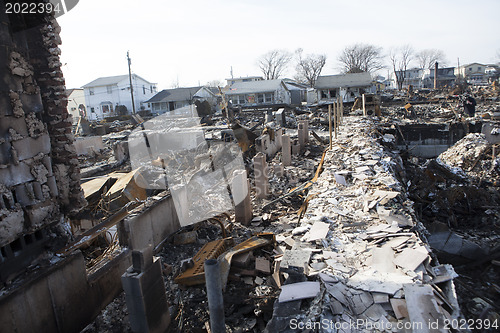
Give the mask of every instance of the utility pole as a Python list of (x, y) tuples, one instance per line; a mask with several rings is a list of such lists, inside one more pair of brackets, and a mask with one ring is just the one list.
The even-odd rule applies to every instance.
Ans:
[(129, 56), (129, 51), (127, 51), (128, 68), (129, 74), (129, 78), (130, 90), (131, 94), (132, 106), (133, 114), (135, 114), (136, 113), (135, 106), (133, 89), (131, 71), (131, 60)]

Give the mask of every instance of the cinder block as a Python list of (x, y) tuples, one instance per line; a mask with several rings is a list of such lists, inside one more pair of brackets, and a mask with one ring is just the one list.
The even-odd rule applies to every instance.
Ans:
[(24, 207), (26, 206), (33, 205), (36, 201), (35, 195), (33, 189), (33, 185), (30, 183), (24, 183), (26, 184), (21, 184), (15, 187), (15, 193), (18, 204), (19, 203)]
[(39, 182), (35, 181), (36, 182), (32, 182), (33, 191), (35, 196), (35, 200), (36, 199), (41, 201), (45, 199), (44, 198), (41, 184)]
[[(6, 91), (0, 91), (0, 117), (6, 117), (0, 122), (3, 122), (5, 118), (9, 118), (6, 116), (10, 116), (14, 114), (13, 113), (11, 102), (10, 99), (8, 95), (8, 87)], [(1, 78), (0, 80), (0, 86), (7, 85)]]
[(45, 166), (48, 171), (49, 172), (47, 176), (49, 177), (53, 175), (52, 166), (52, 158), (51, 160), (50, 156), (47, 155), (43, 157), (42, 162)]
[(6, 165), (11, 163), (11, 146), (9, 142), (4, 142), (6, 143), (0, 143), (0, 164)]
[(12, 142), (13, 147), (17, 150), (18, 155), (18, 159), (21, 161), (35, 156), (40, 153), (48, 154), (50, 152), (51, 148), (50, 138), (49, 135), (43, 135), (35, 139), (29, 137), (19, 140)]
[(39, 112), (43, 111), (43, 107), (42, 100), (40, 94), (26, 94), (22, 93), (24, 94), (20, 94), (20, 99), (22, 103), (24, 111), (27, 112)]
[[(4, 117), (0, 122), (0, 137), (4, 137), (4, 138), (8, 135), (9, 131), (10, 128), (14, 129), (16, 132), (23, 136), (28, 136), (28, 131), (26, 122), (24, 117), (16, 118), (18, 117)], [(0, 108), (1, 106), (1, 96), (0, 98)]]
[(31, 168), (26, 164), (21, 162), (19, 165), (11, 165), (7, 168), (0, 168), (0, 178), (5, 186), (10, 187), (27, 182), (34, 180), (34, 176), (31, 173)]
[[(50, 190), (50, 193), (52, 197), (57, 197), (58, 195), (58, 189), (57, 184), (55, 178), (55, 176), (51, 175), (53, 176), (47, 177), (47, 184)], [(52, 169), (50, 169), (49, 172), (50, 174)]]
[(154, 263), (143, 272), (139, 274), (127, 272), (121, 276), (122, 283), (126, 296), (127, 307), (129, 311), (129, 318), (132, 331), (137, 332), (165, 332), (170, 322), (170, 317), (161, 268), (161, 261), (156, 257)]

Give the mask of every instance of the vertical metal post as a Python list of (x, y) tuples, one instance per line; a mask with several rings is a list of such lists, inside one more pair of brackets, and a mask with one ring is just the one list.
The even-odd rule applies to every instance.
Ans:
[(206, 285), (210, 319), (210, 328), (212, 333), (225, 333), (225, 321), (223, 301), (220, 269), (219, 262), (215, 259), (210, 259), (205, 261), (204, 265)]

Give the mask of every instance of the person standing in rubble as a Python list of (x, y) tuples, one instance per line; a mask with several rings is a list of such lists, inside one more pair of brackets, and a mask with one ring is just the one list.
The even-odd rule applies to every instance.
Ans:
[(474, 117), (475, 116), (475, 112), (476, 100), (470, 95), (466, 95), (463, 103), (464, 109), (464, 110), (470, 117)]

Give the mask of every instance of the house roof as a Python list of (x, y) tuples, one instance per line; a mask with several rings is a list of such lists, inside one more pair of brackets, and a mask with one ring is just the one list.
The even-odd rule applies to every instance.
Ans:
[(71, 89), (66, 89), (66, 93), (68, 97), (69, 96), (76, 90), (77, 91), (83, 91), (83, 89), (79, 88), (69, 88)]
[(178, 88), (162, 90), (146, 102), (149, 103), (167, 102), (184, 101), (188, 101), (192, 100), (195, 95), (199, 90), (203, 88), (201, 85), (197, 87)]
[(485, 66), (484, 64), (473, 62), (475, 63), (470, 63), (462, 66), (460, 66), (465, 68), (467, 67), (475, 65)]
[[(86, 84), (86, 85), (82, 86), (83, 88), (92, 87), (102, 86), (113, 85), (118, 83), (124, 80), (128, 80), (128, 74), (126, 75), (122, 75), (105, 77), (101, 77)], [(132, 74), (133, 78), (138, 78), (149, 83), (152, 83), (135, 74)]]
[(257, 79), (263, 80), (265, 79), (261, 76), (248, 76), (246, 77), (230, 78), (228, 78), (224, 79), (228, 81), (235, 80), (252, 79), (258, 78)]
[(336, 75), (326, 76), (319, 76), (314, 87), (318, 89), (327, 88), (352, 87), (363, 86), (367, 86), (371, 85), (372, 79), (370, 73), (366, 72), (361, 73), (357, 73)]
[(246, 82), (238, 82), (232, 85), (225, 95), (251, 94), (258, 93), (273, 92), (277, 90), (282, 86), (283, 82), (280, 78), (275, 80), (266, 80)]

